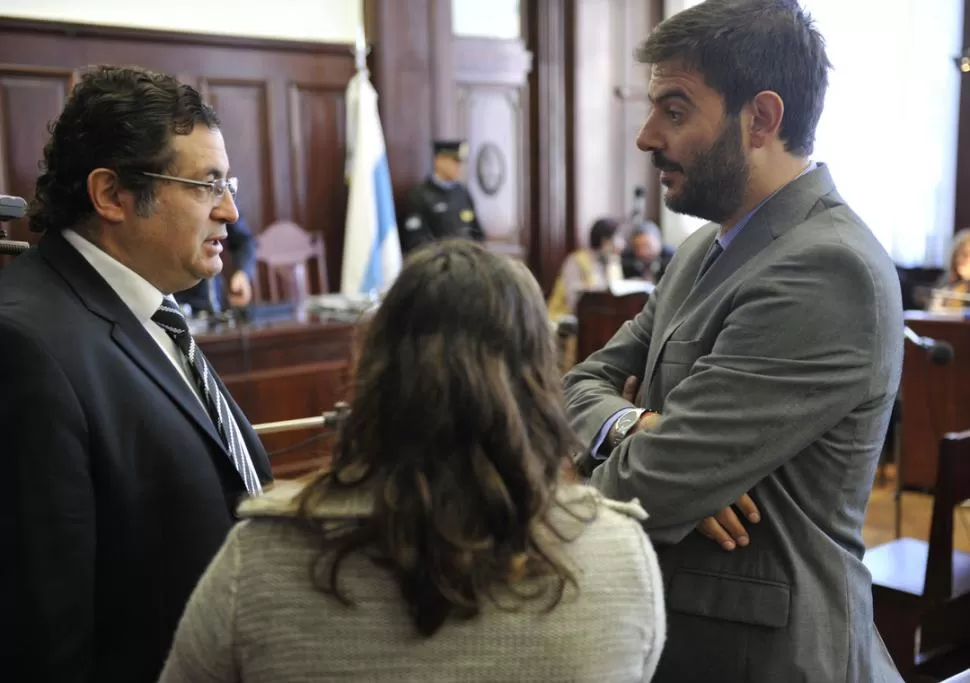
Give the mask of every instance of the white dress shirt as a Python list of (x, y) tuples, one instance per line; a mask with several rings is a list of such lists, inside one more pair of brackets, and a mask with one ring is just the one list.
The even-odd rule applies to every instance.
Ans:
[[(138, 274), (71, 229), (64, 229), (63, 236), (102, 277), (128, 307), (176, 368), (208, 414), (204, 398), (195, 380), (187, 359), (166, 331), (151, 319), (160, 306), (165, 296), (159, 290)], [(180, 308), (172, 296), (168, 296), (176, 308)]]

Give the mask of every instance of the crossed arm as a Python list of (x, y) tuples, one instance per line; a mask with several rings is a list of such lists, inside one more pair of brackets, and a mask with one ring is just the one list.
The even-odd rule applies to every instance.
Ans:
[[(718, 514), (753, 488), (759, 481), (792, 458), (866, 399), (873, 376), (882, 370), (874, 365), (871, 336), (879, 333), (875, 287), (865, 262), (840, 245), (821, 245), (811, 253), (776, 264), (770, 272), (741, 288), (710, 353), (696, 360), (688, 376), (667, 394), (663, 415), (649, 431), (638, 431), (625, 439), (593, 473), (592, 483), (610, 497), (621, 499), (638, 498), (650, 514), (645, 526), (655, 542), (678, 543), (704, 519)], [(591, 438), (610, 415), (632, 403), (621, 394), (628, 377), (641, 377), (651, 341), (654, 299), (642, 312), (622, 328), (606, 347), (575, 367), (566, 378), (566, 399), (571, 420), (583, 437)]]

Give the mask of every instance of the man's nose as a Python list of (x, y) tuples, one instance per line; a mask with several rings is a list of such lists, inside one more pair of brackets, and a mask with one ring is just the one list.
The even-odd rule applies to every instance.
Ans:
[(651, 114), (646, 120), (642, 126), (636, 138), (636, 145), (641, 151), (648, 152), (652, 152), (662, 150), (664, 146), (653, 122), (653, 115)]
[(221, 222), (228, 223), (236, 223), (239, 218), (239, 212), (231, 193), (227, 191), (213, 210), (212, 216)]

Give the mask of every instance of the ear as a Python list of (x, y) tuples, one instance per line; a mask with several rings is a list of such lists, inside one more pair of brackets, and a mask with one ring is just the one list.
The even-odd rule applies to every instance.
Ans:
[(750, 125), (750, 143), (753, 148), (764, 148), (769, 142), (779, 136), (784, 113), (784, 102), (778, 94), (772, 91), (762, 91), (755, 96), (749, 106), (752, 117)]
[(123, 195), (123, 189), (115, 172), (104, 168), (97, 168), (87, 176), (87, 189), (95, 212), (106, 221), (113, 223), (119, 223), (124, 221), (126, 213), (126, 199)]

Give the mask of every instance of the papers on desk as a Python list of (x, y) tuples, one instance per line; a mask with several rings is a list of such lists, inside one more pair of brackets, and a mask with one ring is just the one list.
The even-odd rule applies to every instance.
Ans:
[(642, 292), (650, 295), (655, 288), (654, 283), (640, 279), (620, 279), (610, 281), (609, 287), (610, 293), (617, 297)]
[(377, 308), (380, 302), (379, 297), (365, 294), (324, 294), (308, 297), (305, 302), (306, 310), (310, 312), (341, 313), (360, 314), (369, 312)]

